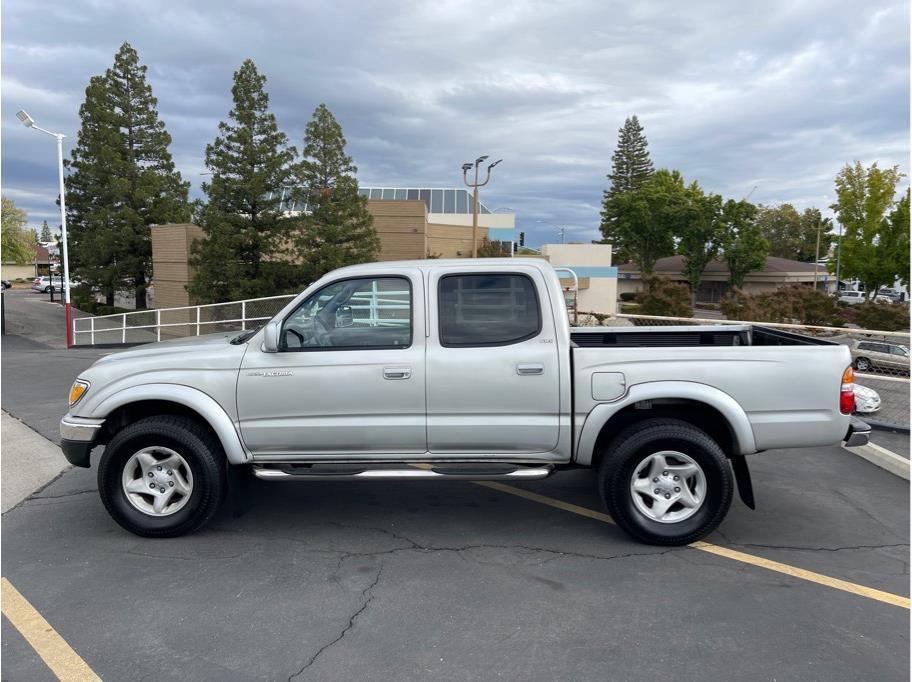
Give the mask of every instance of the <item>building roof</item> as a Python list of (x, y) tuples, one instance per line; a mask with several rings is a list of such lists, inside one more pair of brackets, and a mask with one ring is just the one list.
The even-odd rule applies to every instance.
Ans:
[[(779, 257), (767, 256), (766, 265), (762, 270), (755, 272), (774, 273), (813, 273), (815, 269), (815, 264), (797, 261)], [(684, 257), (679, 255), (659, 259), (655, 264), (654, 272), (664, 274), (678, 275), (683, 273)], [(704, 274), (728, 274), (728, 266), (724, 260), (715, 259), (705, 266)], [(639, 268), (636, 264), (629, 262), (619, 266), (619, 272), (638, 272)]]

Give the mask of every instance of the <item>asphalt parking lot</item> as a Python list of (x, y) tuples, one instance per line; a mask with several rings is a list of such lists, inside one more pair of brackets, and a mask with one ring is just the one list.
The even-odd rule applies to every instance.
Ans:
[[(454, 482), (414, 483), (251, 483), (244, 496), (235, 495), (205, 531), (179, 539), (146, 541), (123, 532), (106, 514), (96, 493), (95, 470), (72, 469), (2, 517), (2, 574), (98, 676), (104, 679), (641, 679), (672, 675), (679, 679), (909, 679), (909, 484), (838, 447), (766, 452), (750, 459), (759, 508), (752, 512), (736, 500), (726, 522), (703, 546), (669, 549), (634, 544), (603, 516), (591, 472), (571, 471), (524, 486)], [(8, 335), (2, 345), (2, 408), (53, 441), (67, 388), (77, 373), (105, 351), (55, 349), (34, 340)], [(6, 616), (2, 623), (4, 680), (54, 679), (49, 668)]]

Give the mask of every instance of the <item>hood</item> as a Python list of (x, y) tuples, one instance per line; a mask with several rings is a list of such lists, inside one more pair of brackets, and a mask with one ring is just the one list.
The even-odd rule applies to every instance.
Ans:
[(145, 344), (127, 349), (116, 351), (98, 360), (95, 364), (128, 360), (136, 360), (161, 356), (169, 356), (184, 355), (188, 353), (210, 353), (219, 347), (229, 346), (230, 340), (239, 335), (240, 331), (222, 332), (190, 337), (174, 339), (160, 342)]

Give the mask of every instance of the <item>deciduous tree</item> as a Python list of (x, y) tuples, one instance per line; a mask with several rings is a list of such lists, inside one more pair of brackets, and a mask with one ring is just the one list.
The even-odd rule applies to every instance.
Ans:
[(883, 170), (875, 163), (866, 168), (859, 162), (842, 168), (835, 181), (837, 200), (832, 207), (844, 229), (841, 245), (841, 277), (860, 279), (872, 299), (880, 287), (893, 284), (897, 279), (909, 280), (909, 227), (908, 194), (898, 202), (895, 201), (896, 187), (903, 175), (896, 166)]
[(736, 289), (742, 288), (746, 277), (749, 273), (764, 268), (769, 250), (769, 243), (763, 235), (762, 230), (755, 220), (758, 207), (745, 200), (737, 201), (729, 200), (723, 205), (722, 214), (723, 235), (722, 240), (722, 255), (728, 266), (730, 285)]
[(706, 195), (694, 181), (686, 190), (685, 195), (686, 199), (676, 236), (678, 254), (683, 255), (683, 273), (690, 286), (691, 298), (693, 302), (706, 267), (718, 254), (724, 234), (722, 219), (722, 197), (716, 194)]
[(760, 206), (756, 220), (770, 247), (769, 255), (804, 262), (813, 262), (815, 259), (818, 229), (820, 230), (821, 255), (825, 255), (832, 240), (831, 221), (822, 217), (820, 210), (815, 208), (809, 208), (800, 214), (789, 202), (776, 206)]
[[(616, 194), (606, 202), (606, 212), (611, 215), (610, 240), (617, 250), (625, 254), (638, 265), (645, 278), (653, 273), (655, 263), (659, 258), (674, 254), (674, 238), (678, 234), (690, 201), (683, 177), (679, 172), (661, 169), (651, 176), (637, 189)], [(603, 221), (603, 234), (606, 225)]]
[(0, 248), (4, 262), (8, 262), (23, 265), (33, 262), (35, 257), (35, 232), (26, 228), (27, 217), (25, 212), (17, 207), (12, 199), (3, 196), (0, 202), (0, 234), (2, 241)]

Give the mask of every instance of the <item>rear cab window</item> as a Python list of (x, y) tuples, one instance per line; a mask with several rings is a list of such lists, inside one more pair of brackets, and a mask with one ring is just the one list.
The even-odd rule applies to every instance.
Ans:
[(542, 311), (536, 288), (531, 278), (524, 274), (495, 272), (480, 274), (452, 274), (441, 277), (438, 283), (438, 323), (440, 344), (445, 347), (475, 347), (512, 345), (537, 336), (542, 328)]

